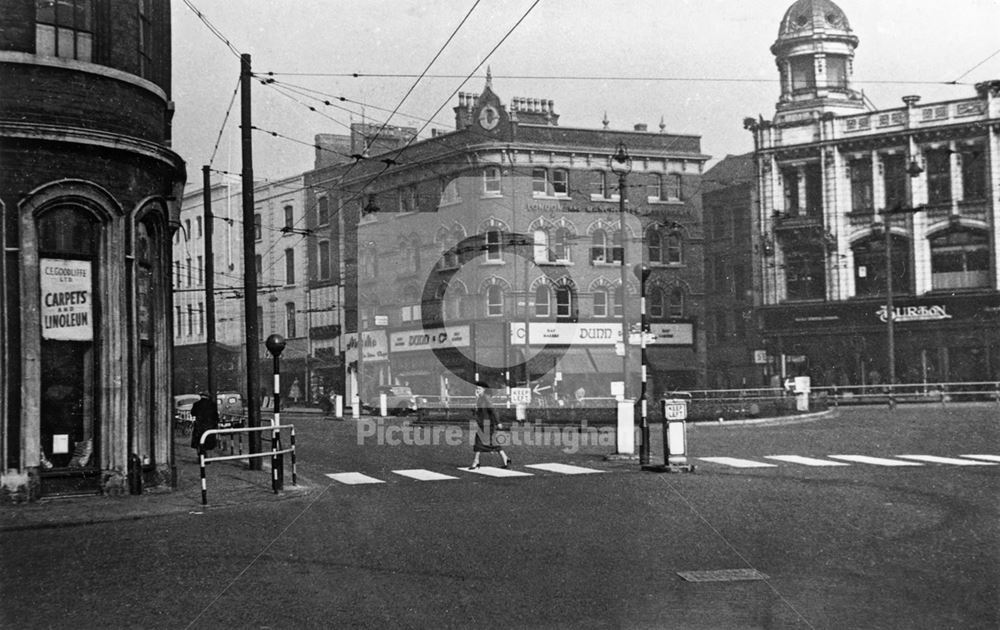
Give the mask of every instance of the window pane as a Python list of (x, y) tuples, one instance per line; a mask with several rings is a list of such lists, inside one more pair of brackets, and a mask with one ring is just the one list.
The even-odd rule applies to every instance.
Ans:
[(536, 194), (545, 195), (547, 192), (547, 171), (544, 169), (536, 169), (533, 169), (532, 191)]
[(36, 21), (51, 24), (55, 22), (55, 2), (52, 0), (37, 0), (36, 5)]
[(569, 190), (568, 181), (568, 171), (560, 170), (562, 169), (553, 171), (553, 193), (559, 195), (567, 195)]
[(36, 27), (36, 55), (55, 56), (56, 52), (55, 45), (55, 27), (48, 25), (38, 24)]
[(607, 293), (601, 289), (593, 293), (593, 313), (595, 317), (603, 317), (607, 316)]
[(75, 42), (74, 31), (70, 29), (61, 27), (57, 29), (58, 40), (57, 45), (57, 56), (67, 58), (75, 58)]

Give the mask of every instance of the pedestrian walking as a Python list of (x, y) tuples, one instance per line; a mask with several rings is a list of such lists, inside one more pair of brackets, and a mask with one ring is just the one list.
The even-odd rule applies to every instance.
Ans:
[(297, 404), (301, 395), (301, 389), (298, 378), (295, 378), (292, 383), (289, 390), (289, 396), (292, 400), (293, 403)]
[(477, 428), (473, 445), (474, 459), (470, 469), (477, 469), (480, 465), (480, 454), (484, 452), (498, 452), (503, 460), (503, 468), (508, 468), (512, 462), (511, 458), (507, 455), (499, 444), (494, 444), (494, 435), (500, 426), (496, 413), (488, 396), (488, 384), (479, 380), (475, 385), (476, 403), (476, 420)]
[[(219, 414), (217, 404), (207, 392), (200, 392), (200, 399), (191, 406), (191, 415), (194, 419), (191, 446), (200, 452), (202, 446), (200, 440), (205, 431), (218, 428), (219, 422)], [(214, 450), (217, 445), (216, 435), (212, 434), (205, 440), (204, 450)]]

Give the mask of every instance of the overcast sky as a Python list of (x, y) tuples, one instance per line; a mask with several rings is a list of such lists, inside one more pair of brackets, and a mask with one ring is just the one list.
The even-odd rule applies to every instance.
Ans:
[[(418, 127), (454, 129), (455, 90), (478, 93), (483, 89), (486, 64), (467, 82), (462, 82), (485, 57), (494, 74), (493, 89), (506, 105), (512, 97), (553, 99), (562, 126), (600, 129), (605, 112), (612, 129), (630, 129), (637, 122), (656, 130), (662, 116), (668, 132), (702, 136), (702, 151), (716, 159), (752, 150), (751, 137), (741, 126), (744, 116), (772, 117), (779, 92), (776, 67), (769, 47), (776, 39), (779, 23), (791, 0), (539, 0), (473, 0), (189, 0), (238, 51), (251, 54), (255, 73), (275, 72), (276, 84), (253, 86), (253, 124), (295, 140), (254, 132), (254, 175), (274, 179), (312, 169), (314, 133), (346, 133), (352, 121), (384, 122), (394, 108), (400, 109), (389, 124)], [(854, 81), (879, 108), (899, 107), (905, 94), (921, 94), (924, 102), (972, 97), (974, 82), (1000, 78), (1000, 0), (838, 0), (860, 42), (855, 54)], [(208, 163), (222, 131), (212, 168), (240, 172), (239, 97), (235, 101), (224, 128), (222, 124), (239, 78), (239, 58), (200, 20), (184, 0), (173, 0), (174, 149), (188, 162), (189, 191), (201, 186), (201, 166)], [(440, 49), (442, 54), (431, 67), (425, 76), (401, 105), (403, 96)], [(343, 77), (349, 73), (407, 75), (414, 77)], [(447, 47), (446, 41), (472, 7), (476, 6)], [(331, 101), (337, 107), (324, 105), (313, 97)], [(489, 54), (512, 28), (505, 42)]]

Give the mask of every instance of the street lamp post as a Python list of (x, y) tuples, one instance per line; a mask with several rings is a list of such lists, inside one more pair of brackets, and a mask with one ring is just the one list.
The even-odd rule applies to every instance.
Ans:
[(611, 161), (611, 170), (618, 176), (620, 232), (621, 300), (623, 343), (623, 400), (628, 400), (628, 358), (629, 334), (626, 301), (626, 291), (628, 271), (626, 264), (625, 248), (626, 242), (626, 179), (632, 168), (632, 161), (623, 142), (619, 142), (616, 152)]
[(283, 487), (283, 455), (276, 452), (281, 450), (280, 430), (276, 427), (280, 426), (280, 355), (287, 345), (284, 337), (278, 334), (272, 334), (265, 341), (265, 346), (273, 357), (273, 368), (274, 390), (272, 428), (272, 489), (277, 494)]
[(652, 270), (643, 261), (634, 267), (634, 272), (640, 283), (640, 346), (641, 382), (638, 401), (640, 412), (640, 428), (641, 438), (639, 459), (641, 465), (648, 465), (650, 456), (650, 434), (648, 420), (647, 391), (647, 340), (648, 326), (646, 292), (646, 282)]

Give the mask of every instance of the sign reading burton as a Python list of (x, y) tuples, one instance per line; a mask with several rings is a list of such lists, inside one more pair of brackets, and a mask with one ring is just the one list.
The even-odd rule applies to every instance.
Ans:
[(41, 315), (42, 335), (44, 339), (58, 340), (89, 341), (93, 339), (92, 276), (91, 263), (87, 261), (54, 259), (44, 259), (40, 260)]

